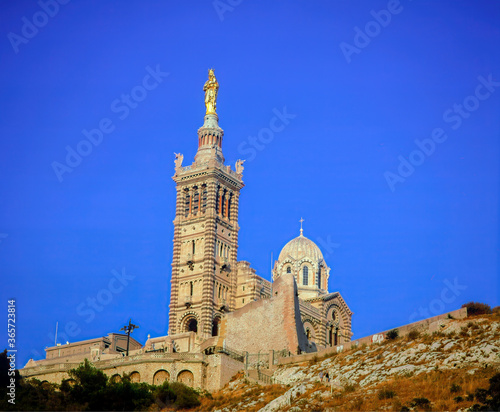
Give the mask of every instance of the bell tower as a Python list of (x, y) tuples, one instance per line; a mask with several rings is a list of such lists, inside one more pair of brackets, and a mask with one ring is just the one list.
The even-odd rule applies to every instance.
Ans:
[(238, 215), (240, 190), (244, 185), (242, 179), (243, 161), (238, 160), (234, 170), (224, 164), (222, 149), (223, 130), (219, 126), (216, 111), (216, 102), (219, 85), (211, 68), (208, 81), (204, 84), (206, 112), (203, 125), (198, 131), (198, 148), (193, 165), (182, 167), (183, 155), (176, 154), (174, 180), (176, 184), (177, 195), (174, 225), (173, 253), (169, 323), (169, 335), (192, 331), (202, 338), (218, 335), (220, 319), (225, 311), (235, 310), (236, 277), (238, 238)]

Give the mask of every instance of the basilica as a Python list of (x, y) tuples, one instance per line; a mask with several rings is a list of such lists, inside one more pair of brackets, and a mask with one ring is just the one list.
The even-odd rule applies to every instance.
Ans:
[[(177, 155), (174, 179), (177, 185), (177, 204), (174, 225), (174, 247), (172, 267), (169, 336), (194, 330), (202, 340), (219, 334), (219, 325), (225, 313), (235, 311), (254, 301), (271, 297), (272, 284), (254, 273), (249, 263), (237, 260), (238, 238), (238, 211), (240, 192), (243, 186), (243, 160), (236, 161), (235, 170), (225, 165), (222, 151), (223, 131), (219, 126), (216, 111), (216, 99), (219, 86), (212, 69), (204, 87), (205, 93), (206, 112), (203, 125), (198, 131), (198, 150), (192, 165), (182, 167), (182, 155)], [(351, 312), (340, 294), (328, 292), (330, 270), (318, 246), (304, 235), (301, 227), (300, 235), (286, 244), (274, 265), (272, 276), (274, 281), (281, 276), (292, 275), (297, 283), (301, 318), (307, 338), (318, 347), (333, 346), (351, 340)]]
[(47, 359), (38, 361), (30, 360), (21, 372), (23, 376), (44, 378), (50, 381), (60, 381), (65, 378), (68, 365), (75, 364), (87, 357), (114, 379), (119, 379), (122, 373), (131, 373), (135, 380), (156, 383), (166, 380), (180, 380), (189, 385), (212, 390), (223, 385), (233, 373), (249, 366), (244, 360), (246, 354), (278, 351), (290, 354), (316, 351), (332, 346), (338, 346), (351, 340), (351, 311), (339, 292), (328, 292), (331, 270), (318, 246), (304, 235), (301, 221), (300, 233), (283, 247), (272, 268), (272, 282), (258, 275), (247, 261), (238, 261), (238, 217), (240, 192), (243, 187), (243, 160), (238, 160), (233, 168), (225, 163), (222, 147), (224, 132), (220, 127), (216, 107), (219, 85), (214, 72), (210, 70), (204, 89), (206, 110), (202, 127), (198, 129), (198, 149), (192, 165), (183, 165), (183, 154), (175, 154), (176, 212), (174, 222), (173, 254), (169, 314), (169, 328), (165, 336), (149, 337), (144, 346), (134, 340), (129, 356), (123, 356), (123, 345), (109, 344), (123, 338), (118, 334), (112, 334), (110, 339), (89, 340), (46, 349)]

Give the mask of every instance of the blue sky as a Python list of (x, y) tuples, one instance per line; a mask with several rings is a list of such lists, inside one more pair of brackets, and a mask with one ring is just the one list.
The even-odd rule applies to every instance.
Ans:
[(500, 105), (500, 1), (314, 1), (141, 1), (3, 1), (0, 22), (1, 93), (0, 110), (0, 269), (2, 276), (1, 301), (6, 314), (8, 298), (16, 298), (18, 367), (31, 358), (44, 358), (44, 348), (53, 344), (56, 321), (70, 342), (115, 333), (130, 319), (141, 327), (132, 335), (140, 341), (167, 333), (175, 197), (173, 152), (184, 154), (184, 164), (191, 164), (197, 148), (197, 129), (203, 124), (203, 88), (208, 68), (214, 67), (220, 86), (218, 104), (219, 123), (225, 132), (223, 149), (228, 165), (246, 159), (240, 206), (239, 260), (248, 260), (261, 276), (270, 279), (271, 253), (276, 257), (285, 243), (299, 234), (299, 218), (304, 217), (304, 234), (319, 245), (331, 270), (329, 291), (339, 291), (353, 311), (353, 337), (363, 336), (456, 308), (471, 300), (499, 305), (498, 264), (498, 232)]

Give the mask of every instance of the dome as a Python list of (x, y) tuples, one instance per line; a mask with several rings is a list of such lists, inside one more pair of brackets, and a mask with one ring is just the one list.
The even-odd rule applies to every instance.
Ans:
[(285, 245), (280, 253), (278, 261), (282, 262), (289, 257), (290, 257), (296, 261), (298, 261), (306, 257), (316, 262), (323, 260), (323, 256), (321, 251), (317, 245), (312, 241), (301, 234), (301, 235), (295, 238), (290, 241)]

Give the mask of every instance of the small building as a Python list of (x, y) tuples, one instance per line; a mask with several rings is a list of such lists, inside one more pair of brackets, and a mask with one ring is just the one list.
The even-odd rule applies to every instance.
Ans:
[[(127, 334), (111, 333), (106, 336), (77, 342), (64, 344), (59, 344), (55, 346), (46, 348), (46, 360), (55, 360), (58, 358), (67, 358), (73, 360), (86, 358), (92, 361), (100, 360), (103, 355), (118, 354), (122, 354), (126, 353), (127, 347)], [(130, 336), (129, 349), (129, 353), (142, 348), (142, 345)]]

